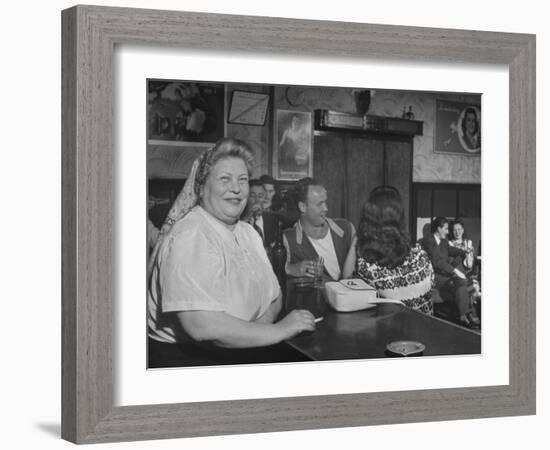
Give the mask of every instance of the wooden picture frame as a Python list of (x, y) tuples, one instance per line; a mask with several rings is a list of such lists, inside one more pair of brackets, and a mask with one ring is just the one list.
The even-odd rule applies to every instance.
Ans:
[[(78, 443), (87, 443), (263, 432), (349, 426), (535, 414), (535, 39), (534, 35), (381, 25), (87, 6), (76, 6), (62, 12), (62, 103), (62, 177), (63, 236), (62, 255), (62, 438)], [(265, 52), (302, 53), (325, 57), (380, 57), (401, 60), (495, 64), (506, 64), (509, 69), (510, 103), (510, 173), (509, 384), (496, 386), (243, 400), (113, 407), (113, 326), (115, 265), (113, 259), (114, 173), (113, 102), (113, 53), (116, 44), (146, 44), (168, 47)]]
[(270, 102), (270, 94), (236, 89), (232, 91), (227, 123), (258, 126), (264, 126), (265, 124)]

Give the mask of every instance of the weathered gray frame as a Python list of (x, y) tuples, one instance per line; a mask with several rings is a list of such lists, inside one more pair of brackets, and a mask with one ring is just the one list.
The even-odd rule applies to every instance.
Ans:
[[(62, 437), (68, 440), (82, 443), (265, 432), (394, 423), (535, 414), (535, 35), (349, 23), (86, 6), (78, 6), (62, 12), (63, 135), (62, 140), (63, 208), (62, 357)], [(373, 57), (440, 62), (458, 62), (508, 65), (510, 85), (510, 343), (510, 383), (502, 386), (232, 401), (114, 407), (112, 356), (114, 284), (113, 238), (113, 162), (115, 158), (113, 139), (113, 51), (117, 43), (143, 44), (198, 49), (215, 49), (360, 58)]]

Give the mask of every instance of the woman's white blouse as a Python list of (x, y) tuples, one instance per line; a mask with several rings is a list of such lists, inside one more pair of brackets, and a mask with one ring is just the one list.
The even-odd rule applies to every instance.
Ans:
[(197, 206), (175, 225), (163, 241), (153, 268), (148, 289), (148, 318), (149, 334), (152, 338), (166, 342), (178, 342), (188, 340), (188, 336), (179, 336), (180, 328), (171, 313), (196, 310), (211, 311), (222, 311), (232, 316), (248, 321), (252, 321), (263, 315), (275, 299), (279, 296), (280, 288), (258, 233), (249, 224), (239, 221), (232, 231), (201, 207)]

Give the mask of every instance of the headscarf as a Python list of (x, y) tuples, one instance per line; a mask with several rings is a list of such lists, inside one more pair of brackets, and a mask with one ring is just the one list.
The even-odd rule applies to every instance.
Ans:
[(204, 174), (208, 157), (212, 152), (212, 147), (193, 162), (190, 172), (182, 189), (176, 198), (161, 227), (155, 244), (149, 256), (147, 271), (147, 276), (149, 277), (156, 260), (162, 243), (176, 222), (184, 218), (198, 202), (199, 198), (198, 194), (201, 186), (204, 182)]

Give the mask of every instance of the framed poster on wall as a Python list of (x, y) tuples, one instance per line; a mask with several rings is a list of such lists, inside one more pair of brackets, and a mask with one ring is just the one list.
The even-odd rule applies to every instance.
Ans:
[(460, 102), (444, 100), (436, 100), (436, 120), (434, 142), (434, 151), (437, 153), (446, 153), (460, 155), (481, 155), (481, 106)]
[(313, 143), (312, 112), (307, 112), (284, 110), (276, 110), (275, 135), (276, 140), (274, 148), (274, 170), (275, 178), (282, 180), (298, 180), (305, 177), (313, 177)]

